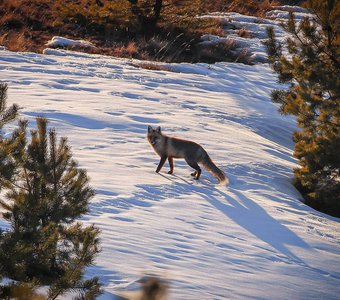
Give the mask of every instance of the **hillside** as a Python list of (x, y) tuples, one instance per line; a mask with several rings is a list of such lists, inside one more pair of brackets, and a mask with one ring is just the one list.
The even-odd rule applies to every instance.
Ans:
[[(85, 47), (74, 45), (63, 45), (64, 48), (90, 53), (157, 61), (176, 62), (195, 62), (238, 61), (249, 62), (245, 59), (241, 60), (238, 56), (233, 53), (233, 44), (223, 44), (203, 50), (200, 44), (202, 34), (224, 34), (223, 25), (218, 19), (200, 20), (196, 17), (213, 12), (236, 12), (261, 18), (276, 5), (304, 3), (302, 0), (222, 0), (212, 1), (166, 0), (162, 1), (140, 0), (78, 0), (66, 1), (56, 0), (7, 0), (0, 2), (0, 45), (5, 46), (12, 51), (29, 51), (41, 53), (54, 36), (61, 36), (76, 40), (86, 40), (92, 43), (95, 47)], [(153, 16), (153, 7), (156, 2), (163, 3), (158, 17)], [(247, 31), (240, 27), (240, 35), (246, 35)]]
[[(234, 63), (164, 65), (174, 72), (146, 70), (134, 67), (141, 62), (51, 49), (50, 54), (18, 53), (0, 50), (0, 80), (9, 82), (9, 101), (22, 107), (22, 116), (30, 120), (30, 127), (34, 127), (34, 116), (45, 115), (50, 121), (50, 126), (56, 127), (59, 135), (68, 137), (75, 157), (88, 172), (97, 194), (90, 206), (91, 212), (83, 218), (83, 222), (96, 224), (101, 229), (102, 251), (93, 267), (87, 270), (88, 276), (96, 275), (100, 277), (106, 292), (101, 299), (109, 299), (114, 294), (136, 289), (138, 279), (145, 274), (153, 274), (169, 280), (169, 299), (337, 299), (340, 292), (340, 271), (338, 263), (340, 256), (339, 220), (320, 213), (304, 205), (299, 194), (292, 185), (292, 169), (297, 163), (292, 157), (291, 131), (296, 127), (294, 119), (278, 115), (277, 107), (269, 99), (270, 90), (277, 87), (276, 78), (267, 65), (248, 66)], [(196, 141), (204, 147), (219, 167), (225, 171), (230, 180), (228, 187), (218, 185), (214, 177), (204, 170), (200, 181), (196, 182), (190, 176), (191, 169), (181, 160), (175, 161), (175, 175), (167, 175), (167, 165), (159, 175), (154, 172), (159, 160), (145, 140), (147, 125), (160, 125), (167, 134)], [(9, 226), (1, 221), (3, 229)]]

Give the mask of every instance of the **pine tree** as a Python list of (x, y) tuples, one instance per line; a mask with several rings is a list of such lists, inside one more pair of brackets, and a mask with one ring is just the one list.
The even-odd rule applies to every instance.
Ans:
[[(1, 146), (2, 141), (3, 143), (2, 132), (2, 128), (8, 123), (16, 118), (18, 111), (18, 106), (14, 104), (9, 108), (7, 108), (7, 95), (8, 85), (5, 83), (0, 83), (0, 180), (5, 177), (8, 178), (13, 171), (13, 168), (5, 164), (6, 158), (6, 154), (2, 151)], [(9, 295), (13, 295), (16, 297), (20, 297), (20, 295), (28, 295), (33, 297), (33, 291), (34, 287), (30, 284), (24, 286), (12, 284), (0, 288), (0, 299), (5, 299)], [(4, 268), (0, 263), (0, 281), (3, 277), (5, 272)], [(0, 227), (0, 242), (1, 244), (2, 231)], [(1, 183), (0, 185), (0, 192), (1, 190)]]
[[(18, 113), (18, 107), (15, 103), (11, 107), (7, 108), (7, 92), (8, 88), (7, 84), (3, 83), (0, 83), (0, 146), (3, 141), (2, 136), (2, 128), (8, 123), (16, 118)], [(6, 154), (0, 147), (0, 192), (1, 190), (1, 179), (4, 178), (8, 178), (13, 171), (13, 166), (7, 163), (6, 160), (7, 155)]]
[(340, 40), (338, 35), (340, 28), (340, 2), (333, 0), (309, 0), (307, 5), (315, 17), (303, 19), (300, 23), (296, 22), (292, 13), (288, 22), (282, 26), (292, 36), (287, 41), (287, 48), (288, 54), (284, 54), (284, 46), (276, 40), (272, 27), (268, 31), (269, 38), (266, 44), (268, 55), (273, 68), (278, 74), (279, 82), (289, 84), (289, 90), (276, 90), (272, 92), (272, 101), (280, 105), (279, 112), (296, 116), (300, 130), (293, 133), (295, 144), (294, 155), (299, 161), (300, 167), (294, 170), (296, 185), (305, 197), (306, 203), (318, 209), (333, 215), (340, 216), (340, 157), (339, 153), (340, 145), (340, 61), (339, 57), (340, 47)]
[(82, 279), (85, 267), (92, 264), (95, 256), (99, 251), (98, 229), (93, 226), (85, 227), (74, 221), (88, 211), (88, 203), (94, 194), (88, 183), (88, 178), (85, 170), (80, 169), (73, 159), (66, 138), (61, 138), (58, 143), (55, 129), (47, 130), (47, 120), (43, 118), (37, 118), (37, 129), (31, 131), (31, 138), (29, 139), (27, 129), (27, 121), (19, 121), (19, 126), (9, 138), (3, 140), (0, 146), (0, 151), (5, 154), (3, 164), (10, 167), (12, 171), (5, 176), (0, 175), (0, 185), (5, 193), (5, 198), (0, 200), (0, 207), (6, 211), (2, 215), (11, 225), (11, 230), (1, 233), (0, 242), (0, 264), (2, 274), (12, 279), (22, 282), (50, 285), (50, 289), (48, 299), (53, 299), (70, 289), (79, 293), (79, 297), (93, 299), (101, 293), (98, 278), (87, 280)]
[(7, 93), (8, 85), (5, 83), (0, 83), (0, 133), (4, 125), (16, 118), (18, 111), (18, 106), (14, 104), (9, 108), (5, 108), (7, 107)]

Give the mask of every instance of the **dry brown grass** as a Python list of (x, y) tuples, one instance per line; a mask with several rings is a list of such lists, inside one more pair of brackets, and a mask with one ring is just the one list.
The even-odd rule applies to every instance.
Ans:
[(51, 25), (51, 21), (56, 17), (55, 5), (53, 0), (39, 0), (41, 1), (33, 0), (7, 0), (0, 3), (0, 12), (3, 14), (0, 18), (0, 27), (4, 26), (8, 28), (12, 28), (10, 22), (16, 23), (20, 23), (19, 25), (15, 24), (13, 25), (18, 26), (27, 26), (34, 30), (43, 28)]
[(5, 1), (0, 1), (0, 36), (1, 44), (5, 46), (10, 50), (17, 51), (41, 51), (45, 42), (47, 41), (50, 35), (48, 32), (52, 27), (52, 23), (56, 14), (53, 9), (54, 5), (54, 0), (48, 0), (34, 1), (30, 0), (7, 0)]
[(213, 1), (204, 1), (202, 5), (202, 10), (209, 12), (215, 11), (222, 12), (231, 12), (231, 11), (240, 13), (248, 15), (259, 16), (264, 16), (265, 12), (269, 10), (272, 5), (278, 5), (280, 1), (276, 0), (220, 0)]
[(11, 50), (16, 51), (26, 51), (30, 49), (31, 48), (30, 45), (31, 43), (27, 37), (27, 34), (24, 32), (22, 32), (14, 36), (12, 33), (11, 43), (10, 46), (11, 46)]
[(173, 71), (169, 66), (161, 64), (158, 64), (150, 62), (141, 62), (137, 63), (133, 63), (132, 65), (138, 68), (141, 68), (149, 70), (162, 71), (168, 71), (172, 72)]
[(263, 17), (267, 11), (271, 9), (272, 5), (275, 5), (280, 4), (276, 1), (264, 0), (234, 0), (232, 2), (228, 8), (229, 11), (233, 11), (248, 15), (258, 16), (259, 17)]
[(2, 45), (6, 46), (9, 50), (14, 51), (39, 51), (39, 45), (35, 44), (34, 45), (34, 40), (30, 34), (30, 32), (24, 29), (14, 33), (13, 32), (3, 33), (0, 36), (0, 45)]
[(202, 35), (205, 34), (210, 34), (220, 36), (224, 36), (224, 31), (222, 25), (221, 20), (217, 19), (211, 19), (208, 18), (204, 19), (200, 19), (199, 23), (200, 22), (201, 23), (199, 27), (194, 29), (195, 33)]
[(232, 39), (227, 39), (216, 44), (204, 45), (200, 45), (195, 54), (197, 56), (196, 61), (204, 61), (210, 63), (221, 61), (238, 62), (246, 64), (252, 64), (250, 57), (250, 53), (247, 49), (243, 50), (236, 49), (236, 42)]
[(247, 38), (252, 38), (253, 36), (253, 34), (246, 29), (244, 28), (242, 28), (238, 30), (237, 33), (240, 37)]

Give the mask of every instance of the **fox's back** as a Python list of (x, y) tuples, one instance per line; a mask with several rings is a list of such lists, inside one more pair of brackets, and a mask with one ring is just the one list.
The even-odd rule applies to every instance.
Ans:
[(199, 162), (207, 155), (206, 151), (198, 144), (192, 141), (168, 136), (163, 134), (160, 129), (160, 127), (154, 129), (149, 125), (148, 130), (147, 138), (154, 150), (160, 157), (183, 158), (187, 160)]
[(199, 162), (200, 158), (206, 154), (205, 150), (198, 144), (192, 141), (177, 138), (171, 137), (164, 137), (168, 139), (167, 144), (167, 155), (176, 158), (189, 158)]

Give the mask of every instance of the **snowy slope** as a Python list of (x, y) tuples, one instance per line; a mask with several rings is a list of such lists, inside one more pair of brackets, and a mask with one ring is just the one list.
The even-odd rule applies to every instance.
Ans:
[[(293, 12), (296, 22), (298, 23), (305, 18), (313, 19), (315, 16), (302, 7), (296, 6), (289, 6), (272, 6), (272, 9), (266, 13), (266, 18), (262, 18), (231, 12), (224, 13), (216, 12), (201, 16), (198, 18), (213, 19), (220, 23), (224, 31), (224, 35), (223, 37), (210, 34), (203, 35), (201, 44), (207, 45), (212, 45), (224, 42), (228, 43), (233, 42), (234, 46), (234, 52), (239, 53), (245, 50), (248, 52), (251, 63), (261, 63), (268, 62), (266, 51), (264, 44), (268, 37), (267, 32), (268, 27), (272, 27), (274, 31), (277, 40), (284, 44), (288, 36), (287, 32), (282, 27), (282, 23), (286, 23), (288, 21), (290, 12)], [(240, 31), (244, 30), (248, 35), (244, 37), (240, 36)], [(288, 55), (288, 51), (283, 49), (284, 53)]]
[[(30, 120), (30, 126), (34, 128), (34, 116), (45, 115), (61, 136), (68, 136), (75, 157), (88, 172), (97, 194), (91, 204), (91, 212), (83, 218), (85, 223), (95, 223), (102, 231), (102, 250), (95, 266), (90, 268), (87, 274), (100, 276), (106, 290), (105, 299), (119, 291), (135, 289), (136, 280), (145, 274), (152, 273), (167, 279), (170, 284), (169, 299), (338, 299), (340, 292), (340, 247), (339, 220), (319, 213), (301, 203), (301, 197), (292, 184), (292, 169), (297, 163), (292, 157), (291, 132), (296, 124), (292, 118), (279, 116), (275, 105), (270, 102), (270, 91), (277, 87), (276, 78), (267, 65), (248, 66), (230, 63), (221, 63), (209, 66), (205, 64), (178, 64), (171, 67), (177, 72), (153, 71), (135, 68), (129, 60), (53, 50), (54, 55), (45, 55), (0, 51), (0, 80), (9, 82), (9, 102), (22, 106), (22, 116)], [(161, 125), (165, 133), (193, 140), (203, 145), (215, 162), (230, 177), (230, 187), (219, 186), (214, 178), (204, 170), (200, 181), (196, 182), (190, 176), (191, 169), (181, 160), (175, 161), (175, 175), (167, 175), (167, 164), (160, 175), (154, 172), (159, 160), (145, 140), (147, 125)]]

